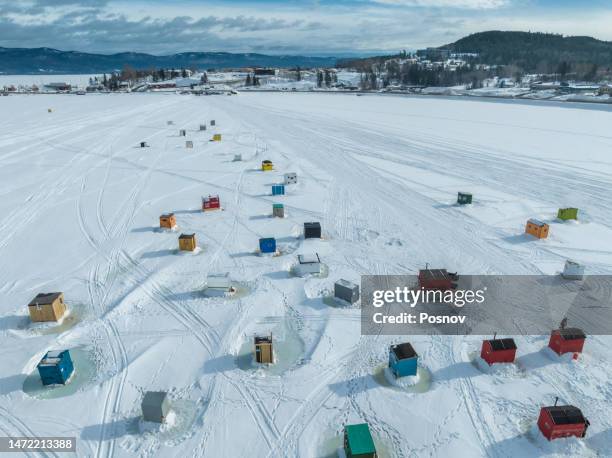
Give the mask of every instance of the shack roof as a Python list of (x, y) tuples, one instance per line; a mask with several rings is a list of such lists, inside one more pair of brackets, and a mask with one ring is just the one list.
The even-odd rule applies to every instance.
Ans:
[(402, 360), (417, 357), (417, 353), (416, 352), (410, 343), (406, 342), (406, 343), (399, 344), (391, 346), (391, 349), (396, 356), (398, 360)]
[(167, 392), (157, 392), (149, 391), (146, 392), (142, 402), (143, 405), (155, 406), (159, 406), (163, 403), (167, 396)]
[(450, 273), (445, 269), (424, 269), (419, 271), (419, 277), (425, 280), (439, 280), (452, 279), (456, 276)]
[(207, 275), (207, 279), (206, 283), (208, 288), (231, 288), (231, 280), (229, 272), (224, 272), (222, 273), (210, 273)]
[(574, 340), (585, 339), (586, 337), (585, 333), (582, 330), (578, 328), (564, 328), (566, 329), (562, 329), (558, 330), (560, 335), (561, 335), (564, 340)]
[(362, 424), (350, 425), (345, 426), (349, 446), (352, 454), (357, 455), (371, 453), (375, 453), (375, 446), (367, 423)]
[(358, 287), (358, 285), (347, 280), (343, 279), (340, 279), (336, 281), (336, 285), (338, 285), (349, 289), (353, 289), (357, 287)]
[(61, 361), (66, 350), (55, 350), (53, 351), (48, 351), (45, 355), (40, 361), (39, 366), (57, 366)]
[(193, 234), (181, 234), (179, 237), (179, 239), (191, 239), (195, 238), (195, 233), (191, 233)]
[(272, 344), (272, 336), (255, 336), (254, 340), (255, 342), (255, 344), (268, 343)]
[(166, 213), (161, 215), (161, 218), (170, 218), (174, 216), (174, 213)]
[(528, 222), (540, 227), (544, 226), (547, 224), (540, 220), (533, 218), (532, 218), (528, 220)]
[(54, 292), (52, 293), (39, 293), (29, 304), (29, 306), (44, 305), (52, 304), (56, 300), (63, 294), (60, 292)]
[(568, 405), (563, 406), (557, 406), (543, 407), (550, 415), (555, 425), (580, 424), (584, 424), (586, 420), (581, 411), (581, 410), (576, 407)]
[(302, 254), (298, 255), (298, 260), (300, 264), (316, 264), (320, 263), (320, 259), (318, 255), (318, 253), (312, 253), (308, 254)]
[(514, 339), (510, 338), (506, 338), (502, 339), (493, 339), (487, 340), (490, 344), (493, 351), (499, 351), (515, 349), (517, 348)]

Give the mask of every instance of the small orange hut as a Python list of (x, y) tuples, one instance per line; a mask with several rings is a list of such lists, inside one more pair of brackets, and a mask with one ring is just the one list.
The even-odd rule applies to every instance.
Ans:
[(176, 218), (174, 214), (175, 213), (170, 213), (166, 214), (162, 214), (160, 217), (160, 228), (172, 229), (177, 226), (176, 222)]
[(537, 238), (542, 239), (547, 238), (549, 233), (549, 225), (539, 220), (533, 218), (528, 220), (526, 224), (525, 233), (532, 235)]

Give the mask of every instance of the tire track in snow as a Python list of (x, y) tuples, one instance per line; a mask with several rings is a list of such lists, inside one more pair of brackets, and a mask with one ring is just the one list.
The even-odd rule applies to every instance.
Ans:
[[(37, 437), (39, 436), (35, 433), (22, 421), (5, 408), (0, 406), (0, 426), (4, 421), (5, 427), (1, 427), (9, 437), (16, 436), (10, 431), (15, 430), (20, 437)], [(44, 452), (23, 452), (26, 456), (59, 457), (57, 453), (51, 451), (49, 452)]]

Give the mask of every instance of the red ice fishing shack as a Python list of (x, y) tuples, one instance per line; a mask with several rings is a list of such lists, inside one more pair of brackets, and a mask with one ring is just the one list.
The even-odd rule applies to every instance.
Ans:
[(580, 328), (560, 328), (551, 332), (551, 334), (548, 346), (559, 355), (562, 355), (566, 353), (574, 353), (574, 358), (575, 360), (582, 351), (586, 337), (585, 333)]
[(209, 195), (208, 197), (202, 197), (202, 210), (205, 211), (218, 210), (221, 208), (220, 203), (220, 199), (218, 195), (213, 196)]
[(590, 423), (584, 416), (579, 408), (570, 405), (560, 406), (555, 405), (541, 408), (538, 422), (538, 426), (543, 435), (549, 440), (574, 436), (580, 438), (584, 438)]
[(483, 341), (481, 352), (481, 358), (491, 365), (495, 363), (513, 363), (515, 359), (517, 347), (513, 338), (499, 338), (494, 337), (493, 339)]
[(457, 273), (451, 273), (444, 269), (431, 269), (427, 268), (419, 271), (418, 278), (418, 284), (420, 288), (435, 290), (452, 290), (457, 288), (457, 282), (458, 278)]

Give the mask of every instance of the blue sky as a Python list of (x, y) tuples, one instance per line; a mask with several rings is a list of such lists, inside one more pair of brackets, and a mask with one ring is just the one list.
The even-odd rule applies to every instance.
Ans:
[(106, 0), (32, 0), (16, 1), (0, 0), (0, 47), (52, 47), (60, 49), (107, 53), (133, 51), (161, 54), (188, 51), (258, 52), (273, 54), (334, 55), (371, 54), (443, 45), (471, 33), (486, 30), (526, 30), (561, 33), (565, 35), (589, 35), (612, 42), (612, 0), (263, 0), (215, 0), (211, 1), (181, 0), (177, 1), (143, 0), (120, 1)]

